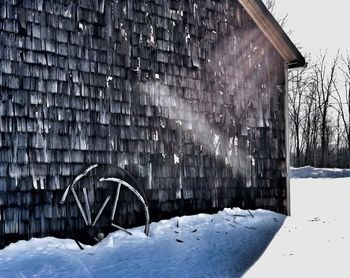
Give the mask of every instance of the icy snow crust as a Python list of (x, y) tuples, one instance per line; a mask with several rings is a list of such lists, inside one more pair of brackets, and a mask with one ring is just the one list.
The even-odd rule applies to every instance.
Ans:
[(341, 178), (350, 177), (350, 169), (346, 169), (326, 168), (316, 168), (309, 166), (304, 166), (306, 167), (295, 168), (291, 168), (291, 177), (294, 178)]
[[(291, 180), (292, 218), (264, 210), (251, 211), (253, 218), (248, 211), (236, 208), (224, 210), (214, 215), (202, 214), (191, 216), (178, 217), (151, 224), (150, 237), (145, 237), (142, 227), (132, 229), (132, 237), (120, 231), (110, 235), (99, 245), (80, 251), (73, 240), (65, 240), (52, 238), (34, 239), (13, 244), (0, 251), (0, 277), (215, 277), (350, 277), (349, 259), (350, 241), (350, 220), (349, 216), (350, 196), (350, 178), (329, 178), (339, 176), (339, 170), (313, 169), (309, 173), (328, 173), (327, 178), (309, 179), (300, 178)], [(305, 172), (305, 168), (292, 170), (298, 172)]]
[(215, 215), (201, 214), (193, 216), (178, 217), (151, 224), (150, 236), (146, 237), (142, 231), (142, 227), (131, 229), (132, 237), (120, 231), (111, 234), (101, 243), (93, 247), (86, 246), (84, 251), (79, 250), (74, 241), (53, 238), (33, 239), (12, 244), (0, 252), (0, 277), (144, 277), (197, 277), (234, 277), (241, 276), (259, 257), (283, 223), (285, 216), (263, 210), (251, 211), (254, 218), (246, 211), (235, 208), (224, 210)]

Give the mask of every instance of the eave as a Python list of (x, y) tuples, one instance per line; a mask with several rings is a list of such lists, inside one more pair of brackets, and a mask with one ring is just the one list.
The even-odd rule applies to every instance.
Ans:
[(287, 35), (279, 24), (266, 7), (261, 0), (238, 0), (238, 1), (257, 25), (281, 56), (285, 61), (287, 67), (291, 69), (292, 68), (305, 67), (307, 66), (305, 59), (294, 44)]

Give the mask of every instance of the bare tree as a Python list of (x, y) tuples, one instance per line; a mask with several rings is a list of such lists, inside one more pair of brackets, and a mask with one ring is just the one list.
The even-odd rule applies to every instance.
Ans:
[(328, 134), (329, 130), (329, 120), (330, 101), (332, 97), (333, 92), (335, 91), (334, 87), (334, 83), (336, 79), (336, 71), (338, 63), (339, 57), (339, 53), (335, 56), (328, 67), (327, 60), (327, 52), (324, 52), (316, 63), (313, 68), (312, 78), (314, 83), (314, 87), (316, 94), (316, 100), (320, 115), (320, 134), (321, 154), (321, 158), (319, 166), (325, 167), (329, 148), (329, 138)]
[(301, 166), (302, 162), (301, 160), (302, 148), (302, 125), (305, 120), (303, 113), (303, 108), (305, 104), (304, 100), (306, 94), (309, 81), (308, 80), (307, 69), (304, 68), (300, 70), (295, 71), (290, 74), (289, 81), (289, 113), (291, 132), (291, 146), (294, 146), (295, 156), (296, 154), (295, 162), (295, 166)]
[(302, 126), (302, 141), (305, 149), (304, 154), (304, 164), (316, 165), (318, 160), (317, 154), (318, 156), (319, 140), (319, 127), (320, 115), (317, 102), (316, 91), (316, 85), (314, 80), (310, 72), (308, 78), (308, 85), (304, 97), (303, 106), (302, 113), (303, 111)]
[(310, 68), (295, 72), (289, 77), (289, 105), (291, 152), (291, 159), (293, 166), (298, 166), (309, 165), (323, 167), (350, 167), (350, 56), (340, 56), (339, 52), (335, 55), (331, 57), (324, 51), (312, 64)]
[(275, 10), (276, 6), (276, 0), (263, 0), (263, 1), (265, 5), (272, 15), (274, 15), (279, 24), (283, 27), (285, 27), (287, 21), (288, 15), (288, 13), (286, 13), (282, 16), (281, 17), (277, 15)]
[[(337, 95), (333, 97), (337, 105), (333, 107), (337, 110), (338, 114), (342, 121), (346, 143), (347, 149), (348, 158), (350, 158), (350, 58), (349, 54), (346, 58), (342, 57), (341, 59), (342, 65), (341, 63), (340, 69), (343, 74), (344, 82), (343, 91), (343, 95), (341, 92), (338, 84), (334, 79), (333, 84)], [(348, 161), (346, 166), (350, 166), (349, 161)]]
[(264, 3), (269, 11), (272, 13), (273, 13), (276, 5), (276, 0), (264, 0)]
[[(323, 167), (328, 166), (333, 166), (341, 161), (340, 157), (344, 158), (344, 138), (347, 149), (347, 159), (342, 161), (350, 161), (350, 57), (343, 58), (341, 70), (344, 76), (345, 82), (342, 88), (339, 87), (337, 78), (338, 66), (340, 57), (339, 52), (330, 60), (326, 50), (319, 57), (313, 64), (311, 70), (302, 70), (297, 72), (290, 76), (289, 97), (290, 138), (291, 142), (292, 163), (296, 166), (301, 166), (307, 164)], [(278, 4), (276, 0), (263, 0), (267, 8), (275, 17), (281, 26), (284, 27), (287, 21), (288, 13), (281, 17), (277, 16), (276, 5)], [(343, 90), (346, 92), (345, 101), (343, 101), (342, 96)], [(336, 100), (336, 105), (333, 105), (332, 100)], [(336, 113), (334, 116), (334, 109)]]

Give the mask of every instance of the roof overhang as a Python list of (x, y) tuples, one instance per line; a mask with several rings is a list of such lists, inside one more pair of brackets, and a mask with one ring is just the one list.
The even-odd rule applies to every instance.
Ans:
[(243, 7), (249, 15), (254, 21), (267, 38), (275, 48), (285, 61), (288, 68), (292, 68), (305, 67), (307, 66), (305, 59), (287, 35), (279, 24), (266, 7), (261, 0), (237, 0)]

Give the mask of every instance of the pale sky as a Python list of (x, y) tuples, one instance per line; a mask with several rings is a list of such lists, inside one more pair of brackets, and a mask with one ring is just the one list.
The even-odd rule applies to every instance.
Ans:
[(350, 0), (334, 0), (330, 1), (322, 0), (276, 0), (276, 13), (281, 15), (287, 13), (288, 15), (286, 30), (292, 30), (293, 32), (290, 37), (296, 45), (302, 47), (301, 52), (303, 53), (310, 53), (314, 56), (327, 49), (331, 52), (335, 52), (340, 48), (343, 53), (347, 51), (350, 52)]

